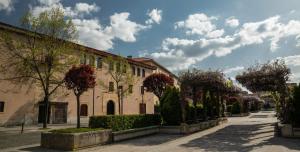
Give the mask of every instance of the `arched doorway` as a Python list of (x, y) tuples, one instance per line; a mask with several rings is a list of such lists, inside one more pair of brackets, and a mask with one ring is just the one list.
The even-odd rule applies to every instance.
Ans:
[(115, 105), (113, 101), (111, 100), (109, 100), (107, 104), (107, 115), (114, 115), (115, 113)]

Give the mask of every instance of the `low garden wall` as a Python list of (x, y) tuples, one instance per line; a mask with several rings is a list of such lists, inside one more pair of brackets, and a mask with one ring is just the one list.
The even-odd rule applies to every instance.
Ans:
[(209, 120), (204, 122), (200, 122), (195, 124), (189, 124), (183, 123), (179, 126), (162, 126), (160, 129), (160, 133), (173, 134), (188, 134), (193, 133), (195, 132), (204, 130), (227, 122), (227, 118), (219, 118), (215, 120)]
[(75, 133), (66, 133), (46, 132), (42, 132), (41, 135), (41, 147), (54, 149), (67, 150), (75, 150), (79, 149), (93, 146), (100, 145), (112, 142), (112, 130), (108, 129), (104, 130), (92, 131), (87, 132)]
[(250, 115), (250, 113), (245, 113), (235, 114), (231, 114), (231, 113), (227, 116), (234, 117), (245, 117)]
[(160, 129), (159, 131), (159, 126), (152, 126), (148, 127), (140, 128), (125, 130), (121, 131), (117, 131), (112, 133), (113, 139), (114, 142), (138, 137), (149, 135), (159, 133)]
[(300, 138), (300, 128), (296, 128), (291, 125), (292, 124), (287, 124), (277, 123), (276, 128), (275, 128), (279, 134), (280, 136), (285, 137), (293, 137)]
[[(115, 142), (138, 137), (159, 133), (183, 134), (187, 134), (199, 131), (213, 127), (223, 123), (227, 121), (227, 118), (221, 118), (214, 120), (210, 120), (205, 122), (201, 122), (196, 124), (182, 124), (179, 126), (160, 126), (161, 120), (159, 115), (129, 115), (123, 116), (96, 116), (90, 118), (90, 127), (85, 129), (91, 130), (95, 129), (96, 131), (79, 132), (69, 133), (62, 132), (59, 130), (57, 130), (61, 132), (43, 132), (41, 135), (41, 147), (53, 149), (68, 150), (75, 150), (83, 148), (88, 147)], [(98, 129), (100, 128), (112, 128), (110, 129)]]

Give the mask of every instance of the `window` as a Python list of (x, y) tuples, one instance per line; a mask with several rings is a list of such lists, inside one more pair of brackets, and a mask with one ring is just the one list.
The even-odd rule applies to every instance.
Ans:
[(101, 57), (97, 57), (97, 68), (102, 68), (102, 58)]
[(95, 67), (95, 57), (91, 55), (89, 59), (89, 64), (94, 67)]
[(128, 91), (130, 94), (133, 93), (133, 85), (129, 85)]
[(123, 70), (122, 68), (123, 73), (126, 73), (127, 71), (127, 65), (125, 65), (127, 64), (123, 65)]
[(145, 77), (145, 69), (142, 69), (142, 77)]
[(119, 72), (121, 71), (121, 64), (118, 62), (116, 65), (116, 71)]
[(4, 103), (4, 101), (0, 101), (0, 112), (4, 112), (5, 101)]
[(86, 54), (82, 54), (80, 60), (80, 64), (86, 64)]
[(114, 82), (109, 82), (109, 92), (113, 92), (114, 90)]
[(81, 104), (80, 109), (80, 116), (88, 116), (88, 108), (87, 104)]
[(140, 68), (137, 68), (137, 76), (140, 76), (140, 72), (141, 74)]
[(144, 86), (141, 86), (141, 93), (143, 96), (144, 92)]
[(134, 66), (130, 67), (132, 68), (132, 75), (135, 75), (136, 71), (135, 72), (135, 67)]
[(114, 70), (114, 63), (111, 61), (109, 64), (109, 70), (112, 71)]

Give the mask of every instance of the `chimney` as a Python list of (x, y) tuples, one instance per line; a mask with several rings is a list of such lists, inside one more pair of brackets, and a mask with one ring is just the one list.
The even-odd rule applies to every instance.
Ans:
[(130, 56), (127, 56), (127, 58), (132, 59), (132, 55), (128, 55)]

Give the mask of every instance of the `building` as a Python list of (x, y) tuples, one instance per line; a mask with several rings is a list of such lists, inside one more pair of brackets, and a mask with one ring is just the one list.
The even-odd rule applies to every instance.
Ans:
[[(134, 61), (141, 62), (148, 65), (155, 66), (156, 68), (157, 69), (153, 70), (153, 73), (162, 73), (167, 75), (173, 78), (174, 80), (174, 85), (178, 87), (179, 87), (179, 84), (178, 77), (163, 66), (158, 63), (154, 60), (150, 58), (141, 57), (139, 58), (132, 58)], [(129, 58), (131, 58), (130, 56)]]
[[(110, 66), (103, 62), (103, 59), (109, 56), (113, 57), (117, 57), (117, 55), (76, 44), (81, 50), (75, 50), (81, 64), (89, 64), (95, 66), (97, 84), (95, 88), (87, 91), (81, 97), (81, 109), (80, 114), (82, 123), (87, 122), (89, 116), (96, 115), (118, 114), (118, 100), (116, 92), (116, 86), (111, 76), (107, 74)], [(24, 122), (27, 124), (35, 124), (43, 122), (44, 114), (44, 105), (39, 101), (42, 101), (42, 95), (41, 91), (37, 86), (29, 89), (25, 87), (19, 88), (7, 81), (2, 80), (0, 83), (0, 125), (2, 126), (15, 125)], [(154, 94), (149, 92), (144, 91), (143, 80), (159, 68), (165, 69), (161, 65), (157, 66), (133, 59), (134, 58), (126, 58), (132, 69), (132, 74), (134, 78), (134, 84), (128, 84), (130, 88), (129, 94), (123, 99), (123, 114), (150, 114), (154, 113), (154, 106), (156, 98)], [(76, 98), (71, 91), (67, 90), (64, 88), (60, 88), (54, 96), (52, 96), (50, 104), (49, 123), (76, 123)], [(24, 37), (28, 36), (29, 31), (3, 23), (0, 23), (0, 33), (6, 31), (13, 37), (21, 41)], [(5, 48), (3, 44), (0, 44), (0, 51)], [(98, 82), (103, 82), (107, 87), (99, 84)], [(169, 74), (177, 78), (177, 77), (169, 72)]]

